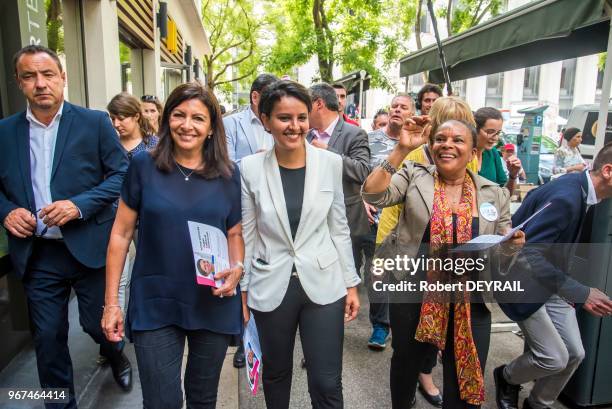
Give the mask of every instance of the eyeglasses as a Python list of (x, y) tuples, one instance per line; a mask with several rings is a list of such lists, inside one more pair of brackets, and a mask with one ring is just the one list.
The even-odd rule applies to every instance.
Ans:
[[(49, 228), (47, 225), (45, 225), (40, 234), (37, 234), (34, 236), (39, 237), (43, 237), (47, 232)], [(42, 209), (42, 208), (32, 212), (31, 212), (33, 217), (35, 218), (38, 223), (39, 218), (38, 214)]]
[(484, 132), (489, 136), (503, 136), (504, 134), (502, 130), (488, 129), (483, 129)]
[(141, 101), (144, 102), (158, 102), (158, 100), (156, 96), (154, 95), (144, 95), (141, 97)]

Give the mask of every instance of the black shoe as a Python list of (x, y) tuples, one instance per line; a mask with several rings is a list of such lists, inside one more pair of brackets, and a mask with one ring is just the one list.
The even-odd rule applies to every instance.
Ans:
[(419, 391), (425, 399), (426, 400), (432, 405), (436, 407), (441, 408), (443, 404), (443, 399), (441, 394), (439, 393), (436, 395), (430, 395), (425, 389), (419, 382), (418, 385), (418, 389)]
[(109, 363), (116, 383), (120, 386), (123, 391), (129, 392), (132, 388), (132, 370), (131, 363), (123, 352), (112, 358), (108, 358)]
[[(529, 403), (528, 399), (527, 397), (524, 401), (522, 408), (523, 409), (533, 409), (533, 408)], [(548, 406), (547, 409), (550, 409)]]
[(503, 372), (505, 365), (495, 368), (493, 372), (496, 390), (496, 401), (498, 409), (518, 409), (518, 397), (520, 389), (520, 385), (513, 385), (507, 382), (503, 376)]
[(236, 368), (243, 368), (246, 364), (244, 352), (244, 348), (242, 344), (241, 342), (241, 344), (236, 351), (234, 355), (233, 362), (233, 366)]

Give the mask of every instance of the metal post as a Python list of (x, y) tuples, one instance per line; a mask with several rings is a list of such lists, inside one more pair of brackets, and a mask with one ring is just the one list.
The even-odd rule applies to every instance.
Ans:
[[(432, 1), (428, 0), (427, 5), (431, 18), (438, 50), (439, 54), (440, 61), (443, 74), (447, 87), (447, 91), (448, 95), (452, 95), (452, 89), (451, 82), (445, 57), (440, 38), (437, 26), (437, 19), (436, 19)], [(447, 16), (447, 18), (451, 18), (451, 16)]]
[[(607, 49), (607, 55), (605, 65), (602, 88), (602, 92), (599, 113), (597, 123), (597, 129), (594, 147), (594, 157), (604, 145), (608, 114), (611, 84), (612, 84), (612, 15), (610, 19), (610, 28)], [(609, 16), (612, 14), (610, 6), (606, 6), (606, 11)]]
[(359, 96), (359, 121), (363, 116), (362, 117), (363, 110), (363, 84), (364, 78), (367, 73), (364, 69), (359, 72), (360, 77)]

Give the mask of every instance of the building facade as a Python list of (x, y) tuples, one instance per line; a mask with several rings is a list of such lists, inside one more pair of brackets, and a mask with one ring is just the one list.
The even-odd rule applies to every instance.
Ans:
[[(162, 101), (178, 83), (200, 77), (200, 62), (210, 51), (207, 35), (202, 24), (200, 0), (65, 0), (1, 0), (0, 5), (0, 119), (25, 109), (26, 102), (16, 83), (14, 76), (13, 54), (27, 44), (41, 44), (56, 49), (67, 73), (66, 99), (78, 105), (104, 110), (111, 97), (122, 91), (128, 91), (139, 97), (144, 94), (157, 95)], [(3, 341), (0, 351), (0, 370), (4, 367), (29, 339), (28, 322), (25, 298), (21, 284), (10, 272), (11, 268), (4, 230), (0, 226), (0, 337)]]

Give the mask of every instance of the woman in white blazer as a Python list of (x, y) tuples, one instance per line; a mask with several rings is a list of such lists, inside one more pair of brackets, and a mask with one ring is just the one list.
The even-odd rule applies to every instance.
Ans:
[(342, 160), (339, 155), (310, 146), (305, 140), (309, 127), (308, 115), (312, 106), (308, 92), (301, 84), (290, 81), (278, 81), (265, 90), (259, 103), (260, 116), (265, 128), (270, 131), (276, 142), (273, 149), (243, 158), (241, 162), (243, 234), (245, 242), (245, 274), (241, 282), (245, 321), (249, 320), (249, 309), (253, 312), (259, 334), (263, 357), (263, 384), (267, 409), (289, 408), (295, 337), (298, 327), (307, 364), (309, 387), (313, 408), (343, 408), (341, 375), (344, 323), (355, 318), (360, 307), (356, 287), (361, 282), (355, 270), (342, 190)]

